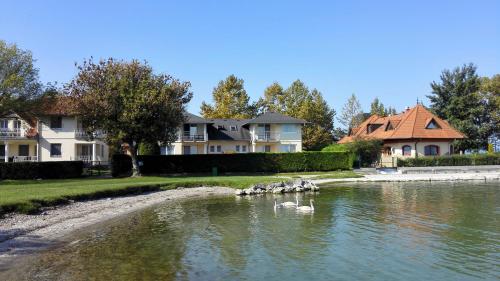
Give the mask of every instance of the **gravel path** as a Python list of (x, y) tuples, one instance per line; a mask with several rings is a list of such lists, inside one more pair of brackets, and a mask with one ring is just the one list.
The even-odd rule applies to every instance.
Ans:
[(63, 236), (78, 229), (147, 207), (169, 200), (198, 197), (234, 195), (234, 189), (223, 187), (196, 187), (157, 192), (141, 195), (104, 199), (74, 203), (45, 210), (40, 215), (33, 215), (13, 214), (0, 220), (0, 267), (9, 260), (17, 256), (34, 252), (53, 245)]

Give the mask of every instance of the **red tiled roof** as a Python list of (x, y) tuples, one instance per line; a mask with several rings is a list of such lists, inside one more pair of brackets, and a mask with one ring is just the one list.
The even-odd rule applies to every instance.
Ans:
[(44, 115), (56, 115), (69, 116), (76, 115), (75, 107), (74, 102), (72, 97), (66, 96), (59, 96), (57, 97), (53, 97), (47, 98), (43, 101), (38, 113)]
[[(380, 117), (376, 115), (372, 115), (359, 126), (351, 130), (351, 134), (341, 139), (338, 143), (346, 143), (354, 141), (355, 138), (388, 140), (405, 139), (461, 139), (466, 137), (454, 128), (447, 122), (434, 115), (420, 104), (400, 114), (386, 117)], [(382, 124), (381, 126), (369, 133), (368, 132), (368, 126), (373, 124)], [(433, 119), (439, 128), (431, 129), (426, 128)], [(389, 123), (393, 126), (393, 130), (387, 130)]]

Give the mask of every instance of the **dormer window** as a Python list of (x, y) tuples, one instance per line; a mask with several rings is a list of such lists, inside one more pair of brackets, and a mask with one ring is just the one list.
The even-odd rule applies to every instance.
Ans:
[(219, 125), (217, 126), (218, 130), (223, 130), (224, 128), (224, 126), (223, 125)]
[(439, 129), (441, 128), (434, 119), (431, 119), (427, 124), (425, 128), (428, 129)]
[(235, 125), (231, 125), (230, 127), (230, 131), (237, 131), (237, 126)]
[(373, 132), (377, 129), (383, 125), (381, 124), (368, 124), (367, 126), (367, 130), (368, 134), (372, 133)]
[(390, 130), (394, 130), (394, 128), (391, 122), (388, 122), (388, 123), (385, 130), (387, 131)]

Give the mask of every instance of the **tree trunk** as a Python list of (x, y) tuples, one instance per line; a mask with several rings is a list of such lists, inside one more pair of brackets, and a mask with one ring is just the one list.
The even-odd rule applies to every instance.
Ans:
[(137, 151), (134, 146), (133, 143), (130, 143), (129, 146), (130, 155), (132, 160), (132, 177), (136, 177), (141, 176), (140, 169), (139, 171), (139, 166), (137, 156)]

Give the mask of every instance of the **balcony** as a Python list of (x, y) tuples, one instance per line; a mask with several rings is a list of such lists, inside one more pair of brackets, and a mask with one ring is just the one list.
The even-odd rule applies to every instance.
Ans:
[(36, 156), (13, 156), (12, 159), (13, 162), (36, 162), (38, 161), (38, 157)]
[(195, 142), (199, 141), (202, 142), (206, 140), (205, 137), (205, 135), (192, 135), (186, 134), (182, 136), (182, 141), (189, 142)]
[[(75, 138), (78, 139), (86, 140), (90, 138), (89, 134), (85, 131), (81, 130), (76, 130), (75, 133)], [(106, 137), (106, 134), (102, 131), (97, 131), (92, 133), (92, 138), (95, 139), (102, 139)]]
[(3, 128), (1, 129), (0, 130), (0, 139), (22, 139), (27, 137), (26, 131), (18, 128), (15, 129)]
[(275, 142), (280, 141), (280, 135), (279, 133), (271, 132), (261, 132), (254, 135), (254, 141), (259, 142)]

